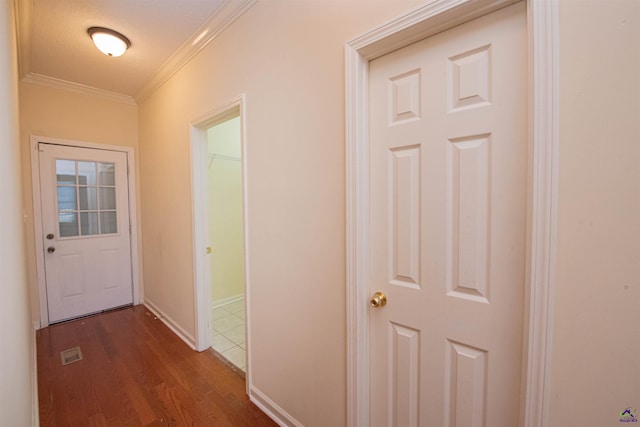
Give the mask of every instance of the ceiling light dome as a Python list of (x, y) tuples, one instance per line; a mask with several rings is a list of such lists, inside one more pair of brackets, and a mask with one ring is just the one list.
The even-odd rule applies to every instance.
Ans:
[(97, 48), (106, 55), (116, 57), (123, 55), (127, 49), (131, 46), (131, 43), (127, 37), (111, 29), (100, 27), (90, 27), (87, 31)]

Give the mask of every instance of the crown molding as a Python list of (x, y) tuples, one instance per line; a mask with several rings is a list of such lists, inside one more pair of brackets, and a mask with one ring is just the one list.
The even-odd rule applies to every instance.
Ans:
[(35, 73), (30, 73), (22, 78), (21, 82), (43, 86), (52, 88), (61, 89), (81, 94), (118, 102), (130, 105), (137, 105), (133, 97), (93, 87), (60, 79)]
[(189, 39), (158, 69), (150, 79), (135, 96), (135, 101), (139, 104), (150, 96), (202, 50), (236, 20), (257, 2), (257, 0), (225, 0), (214, 12), (208, 22), (199, 28), (190, 39)]
[(139, 104), (151, 95), (229, 26), (258, 1), (256, 0), (224, 0), (220, 6), (215, 10), (208, 21), (203, 25), (155, 72), (151, 78), (134, 97), (35, 73), (30, 73), (30, 38), (32, 26), (32, 20), (33, 0), (14, 0), (15, 20), (17, 29), (18, 59), (19, 76), (22, 82), (61, 89), (132, 105)]

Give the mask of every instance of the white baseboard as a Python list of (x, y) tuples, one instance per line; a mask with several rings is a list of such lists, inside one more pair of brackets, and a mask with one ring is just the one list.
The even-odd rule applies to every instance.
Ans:
[(153, 303), (149, 299), (145, 298), (144, 301), (144, 306), (150, 311), (159, 319), (173, 332), (191, 348), (195, 350), (196, 349), (195, 342), (195, 338), (181, 327), (181, 326), (170, 317), (168, 316)]
[(251, 385), (249, 392), (250, 400), (264, 412), (281, 427), (303, 427), (303, 424), (299, 422), (261, 392)]
[(233, 296), (213, 301), (212, 306), (212, 308), (215, 308), (223, 306), (243, 299), (245, 294), (241, 293)]
[(32, 382), (31, 386), (32, 398), (31, 404), (32, 410), (32, 427), (37, 427), (40, 425), (39, 418), (39, 400), (38, 396), (37, 353), (37, 349), (36, 332), (39, 328), (39, 322), (33, 322), (32, 337), (32, 376), (31, 374)]

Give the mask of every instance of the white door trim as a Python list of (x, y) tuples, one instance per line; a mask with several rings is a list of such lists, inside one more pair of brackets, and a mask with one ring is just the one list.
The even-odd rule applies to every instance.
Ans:
[[(208, 175), (206, 166), (208, 157), (207, 136), (207, 129), (217, 124), (234, 117), (240, 116), (241, 138), (241, 152), (243, 215), (244, 260), (247, 350), (251, 347), (251, 335), (250, 306), (251, 302), (248, 249), (249, 228), (248, 223), (247, 157), (245, 114), (246, 106), (245, 95), (243, 94), (228, 101), (211, 111), (204, 114), (191, 122), (190, 128), (191, 136), (191, 150), (193, 229), (194, 259), (196, 334), (196, 351), (203, 351), (212, 346), (212, 313), (212, 292), (210, 284), (210, 273), (206, 267), (206, 250), (209, 232), (207, 201)], [(251, 382), (251, 352), (247, 351), (246, 384), (248, 392)]]
[[(369, 262), (368, 251), (369, 173), (368, 164), (368, 65), (371, 60), (419, 40), (516, 2), (512, 0), (436, 0), (348, 42), (345, 51), (346, 79), (347, 275), (347, 368), (348, 426), (369, 426), (369, 398), (368, 279)], [(539, 427), (547, 425), (549, 400), (553, 302), (555, 283), (555, 255), (557, 208), (558, 127), (558, 0), (527, 0), (529, 47), (529, 103), (530, 167), (528, 255), (528, 270), (525, 315), (522, 404), (521, 409), (521, 424), (525, 427)]]
[(30, 138), (32, 191), (34, 235), (36, 262), (36, 278), (38, 287), (40, 322), (40, 329), (49, 325), (49, 316), (47, 304), (45, 273), (44, 245), (41, 237), (43, 232), (40, 179), (39, 174), (40, 169), (39, 165), (38, 144), (44, 143), (83, 148), (87, 148), (121, 152), (127, 153), (129, 215), (132, 277), (133, 297), (133, 304), (136, 305), (140, 303), (142, 293), (141, 284), (141, 271), (139, 267), (138, 237), (135, 167), (134, 148), (127, 147), (45, 137), (33, 135)]

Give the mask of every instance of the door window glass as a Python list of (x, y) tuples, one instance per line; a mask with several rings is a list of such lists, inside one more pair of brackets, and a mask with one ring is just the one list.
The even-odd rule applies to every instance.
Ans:
[(81, 234), (84, 235), (92, 235), (99, 234), (99, 230), (98, 213), (96, 212), (80, 212), (80, 216)]
[(100, 185), (105, 186), (115, 186), (115, 165), (112, 163), (98, 163), (98, 172), (100, 180)]
[(75, 184), (76, 174), (76, 165), (75, 161), (71, 160), (56, 160), (56, 164), (57, 184)]
[(100, 204), (101, 210), (115, 210), (115, 188), (111, 187), (111, 188), (99, 188), (100, 200)]
[(94, 186), (97, 184), (96, 179), (96, 166), (95, 162), (88, 162), (78, 161), (78, 183), (81, 185), (89, 185)]
[(110, 212), (100, 212), (101, 220), (101, 224), (103, 233), (117, 233), (116, 211)]
[(75, 186), (58, 186), (57, 192), (58, 194), (58, 207), (60, 211), (73, 211), (77, 210), (76, 190)]
[(115, 163), (109, 163), (56, 159), (58, 217), (59, 231), (61, 237), (67, 237), (112, 234), (117, 233), (117, 221), (115, 175)]
[(98, 210), (97, 192), (97, 188), (93, 187), (78, 187), (79, 194), (80, 210)]
[(72, 237), (78, 235), (78, 222), (77, 213), (73, 212), (59, 212), (58, 216), (59, 224), (59, 231), (61, 237)]

